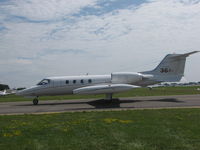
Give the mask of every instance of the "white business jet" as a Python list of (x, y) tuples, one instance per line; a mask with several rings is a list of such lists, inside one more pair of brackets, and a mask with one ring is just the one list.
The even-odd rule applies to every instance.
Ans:
[(12, 94), (13, 93), (7, 93), (7, 91), (5, 89), (4, 91), (0, 91), (0, 96), (4, 96)]
[(36, 85), (18, 92), (17, 91), (17, 95), (28, 97), (33, 97), (33, 104), (36, 105), (38, 104), (38, 97), (41, 96), (59, 95), (72, 94), (106, 94), (106, 99), (112, 100), (112, 95), (115, 93), (126, 91), (134, 88), (143, 87), (163, 82), (179, 82), (184, 75), (184, 71), (186, 58), (190, 55), (199, 52), (194, 50), (193, 52), (182, 54), (168, 54), (154, 70), (141, 72), (120, 72), (112, 73), (109, 75), (94, 75), (72, 76), (50, 77), (44, 79)]

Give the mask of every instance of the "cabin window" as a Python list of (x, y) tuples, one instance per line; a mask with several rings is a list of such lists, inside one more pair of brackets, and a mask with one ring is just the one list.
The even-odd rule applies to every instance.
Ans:
[(88, 79), (88, 83), (92, 83), (92, 80), (90, 79)]
[(50, 80), (48, 79), (44, 79), (37, 84), (38, 85), (45, 85), (50, 83)]
[(66, 80), (66, 84), (69, 84), (69, 80)]
[(83, 78), (80, 82), (83, 84), (84, 82)]
[(77, 83), (76, 82), (76, 80), (73, 80), (73, 84)]

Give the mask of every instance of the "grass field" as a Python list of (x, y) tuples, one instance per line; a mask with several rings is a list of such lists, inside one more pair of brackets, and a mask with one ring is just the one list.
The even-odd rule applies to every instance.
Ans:
[(86, 112), (66, 113), (39, 115), (30, 115), (8, 116), (0, 116), (0, 149), (3, 150), (49, 150), (57, 150), (55, 149), (64, 150), (111, 150), (115, 149), (126, 150), (199, 150), (200, 144), (200, 109), (162, 109), (160, 110), (143, 110), (99, 112)]
[[(148, 88), (140, 88), (131, 90), (127, 92), (116, 94), (115, 93), (114, 97), (127, 97), (144, 96), (151, 96), (170, 95), (183, 95), (196, 94), (200, 94), (200, 91), (196, 89), (200, 88), (200, 87), (196, 86), (190, 86), (188, 87), (163, 87), (153, 88), (153, 90), (149, 90)], [(40, 100), (55, 100), (72, 99), (78, 99), (97, 98), (103, 98), (106, 96), (104, 95), (65, 95), (63, 96), (49, 96), (39, 97)], [(31, 99), (18, 96), (14, 95), (10, 95), (6, 96), (0, 97), (0, 102), (4, 102), (19, 101), (30, 101)]]

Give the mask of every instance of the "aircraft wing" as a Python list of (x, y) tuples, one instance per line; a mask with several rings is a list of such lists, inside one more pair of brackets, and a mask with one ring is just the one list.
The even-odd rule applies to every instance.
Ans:
[(74, 90), (73, 91), (74, 94), (101, 94), (116, 93), (125, 91), (135, 88), (139, 88), (139, 86), (136, 86), (128, 84), (105, 84), (101, 85), (98, 85), (88, 86), (80, 88), (78, 88)]

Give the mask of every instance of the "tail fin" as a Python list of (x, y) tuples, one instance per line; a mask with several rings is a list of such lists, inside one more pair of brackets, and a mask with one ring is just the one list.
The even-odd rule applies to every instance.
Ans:
[(181, 79), (184, 75), (185, 65), (186, 57), (187, 57), (192, 54), (199, 52), (200, 51), (193, 51), (193, 52), (182, 54), (170, 54), (166, 55), (164, 59), (161, 62), (154, 70), (142, 72), (144, 74), (150, 74), (155, 76), (157, 80), (157, 81), (164, 82), (176, 82), (181, 80)]

